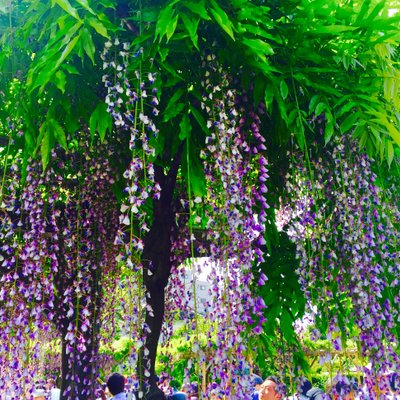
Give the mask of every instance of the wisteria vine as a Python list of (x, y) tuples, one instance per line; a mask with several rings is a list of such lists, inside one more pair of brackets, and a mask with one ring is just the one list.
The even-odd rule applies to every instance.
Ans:
[[(260, 119), (255, 112), (248, 116), (244, 107), (236, 109), (241, 94), (230, 88), (229, 76), (223, 76), (214, 55), (207, 55), (203, 62), (205, 78), (202, 84), (203, 99), (202, 110), (208, 114), (207, 126), (210, 132), (202, 155), (208, 191), (207, 198), (191, 197), (182, 200), (182, 209), (177, 211), (177, 222), (183, 222), (178, 229), (179, 233), (173, 241), (173, 268), (166, 294), (167, 310), (185, 309), (194, 311), (186, 313), (187, 324), (194, 333), (193, 354), (185, 379), (189, 381), (191, 371), (201, 378), (202, 372), (199, 366), (210, 361), (196, 334), (199, 322), (196, 317), (196, 275), (200, 272), (194, 268), (191, 282), (185, 282), (184, 269), (178, 268), (186, 258), (194, 256), (193, 243), (196, 239), (191, 228), (206, 222), (206, 242), (210, 243), (209, 248), (203, 250), (212, 266), (212, 294), (213, 304), (209, 304), (209, 316), (213, 326), (209, 334), (209, 347), (216, 340), (217, 354), (212, 361), (211, 378), (216, 381), (227, 395), (235, 393), (239, 396), (248, 391), (248, 362), (245, 357), (244, 332), (248, 323), (254, 326), (254, 335), (262, 332), (264, 305), (262, 299), (253, 299), (249, 286), (255, 279), (251, 268), (263, 259), (260, 246), (252, 246), (255, 241), (263, 242), (263, 225), (267, 205), (265, 195), (268, 176), (268, 164), (265, 154), (264, 139), (259, 131)], [(139, 346), (145, 340), (134, 335), (142, 331), (139, 308), (144, 295), (141, 279), (140, 253), (143, 249), (143, 238), (149, 229), (149, 222), (144, 205), (147, 200), (159, 195), (153, 172), (152, 164), (154, 152), (148, 142), (157, 131), (151, 115), (158, 115), (156, 107), (159, 101), (154, 84), (156, 74), (142, 71), (141, 62), (136, 62), (137, 68), (129, 80), (127, 46), (116, 40), (108, 44), (103, 55), (105, 68), (110, 71), (103, 79), (108, 89), (106, 101), (116, 125), (131, 135), (130, 146), (132, 157), (129, 168), (124, 175), (128, 183), (126, 205), (122, 205), (120, 221), (125, 227), (117, 237), (116, 243), (125, 246), (119, 260), (138, 273), (129, 302), (134, 302), (134, 313), (129, 313), (129, 320), (135, 325), (133, 339)], [(172, 334), (173, 324), (172, 312), (165, 315), (164, 339)], [(252, 135), (253, 143), (246, 142), (249, 131)], [(140, 58), (140, 51), (133, 55)], [(153, 97), (148, 101), (150, 90)], [(254, 185), (254, 174), (258, 180)], [(118, 50), (110, 52), (111, 47)]]
[[(21, 174), (23, 166), (20, 157), (16, 157), (7, 171), (2, 193), (1, 224), (1, 263), (0, 326), (2, 351), (0, 357), (0, 366), (3, 377), (0, 390), (14, 398), (32, 398), (35, 381), (40, 377), (64, 376), (62, 385), (63, 395), (68, 399), (92, 395), (99, 370), (98, 359), (100, 340), (100, 327), (103, 323), (101, 310), (104, 305), (103, 290), (116, 280), (105, 281), (106, 274), (115, 275), (113, 269), (115, 265), (112, 246), (116, 208), (112, 188), (115, 173), (107, 161), (110, 148), (100, 145), (96, 148), (89, 146), (88, 135), (82, 134), (78, 140), (79, 148), (70, 148), (68, 153), (59, 147), (52, 152), (53, 166), (43, 171), (41, 163), (31, 160), (27, 168), (25, 183)], [(55, 352), (58, 359), (58, 368), (52, 371), (40, 361), (43, 357), (40, 343), (44, 340), (50, 343), (56, 343), (56, 339), (61, 339), (59, 349)]]
[[(278, 213), (281, 229), (285, 229), (297, 246), (297, 253), (300, 260), (299, 277), (309, 301), (310, 306), (318, 304), (318, 313), (315, 317), (323, 334), (332, 341), (334, 350), (341, 351), (345, 345), (342, 338), (353, 339), (360, 344), (362, 358), (370, 361), (370, 369), (359, 366), (365, 378), (370, 398), (375, 398), (383, 389), (381, 376), (391, 370), (399, 370), (399, 359), (396, 349), (398, 344), (395, 332), (399, 309), (399, 252), (398, 248), (400, 213), (394, 202), (387, 202), (384, 190), (376, 184), (377, 178), (372, 169), (372, 162), (345, 135), (311, 162), (306, 160), (297, 151), (293, 155), (291, 169), (287, 185), (287, 195)], [(310, 313), (315, 313), (315, 308), (310, 308)]]

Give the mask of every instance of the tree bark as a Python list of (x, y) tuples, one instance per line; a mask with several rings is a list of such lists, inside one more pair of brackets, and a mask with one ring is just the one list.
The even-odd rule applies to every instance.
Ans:
[[(139, 377), (144, 377), (146, 368), (150, 374), (148, 381), (149, 388), (146, 392), (145, 399), (150, 400), (162, 400), (166, 397), (157, 385), (157, 378), (155, 372), (155, 364), (158, 344), (164, 316), (165, 304), (165, 290), (171, 271), (171, 256), (172, 238), (175, 222), (174, 199), (174, 192), (176, 184), (176, 178), (180, 163), (182, 148), (180, 148), (169, 172), (165, 175), (162, 167), (155, 166), (156, 181), (161, 185), (161, 195), (159, 199), (154, 201), (154, 210), (152, 226), (145, 239), (142, 258), (143, 268), (143, 277), (147, 295), (146, 300), (150, 310), (146, 309), (145, 325), (151, 330), (145, 337), (145, 343), (139, 356), (141, 360), (138, 369)], [(144, 349), (148, 349), (148, 354), (144, 354)], [(141, 382), (141, 388), (145, 387)]]

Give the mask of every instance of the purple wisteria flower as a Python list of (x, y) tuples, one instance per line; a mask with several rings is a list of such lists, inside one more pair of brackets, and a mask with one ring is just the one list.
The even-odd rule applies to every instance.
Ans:
[[(293, 154), (292, 176), (288, 176), (287, 196), (278, 212), (278, 217), (281, 222), (281, 229), (285, 229), (296, 244), (300, 267), (298, 273), (300, 282), (308, 298), (311, 314), (319, 313), (319, 320), (327, 320), (328, 332), (321, 332), (331, 338), (333, 348), (340, 352), (344, 344), (342, 338), (355, 339), (360, 345), (361, 352), (360, 357), (368, 357), (373, 369), (364, 372), (369, 392), (373, 393), (375, 380), (389, 369), (400, 367), (396, 350), (395, 322), (399, 315), (399, 309), (393, 289), (399, 278), (398, 226), (398, 204), (387, 201), (390, 197), (376, 185), (376, 177), (372, 170), (372, 162), (351, 140), (343, 136), (306, 167), (307, 163), (299, 153)], [(310, 174), (314, 175), (311, 186)]]

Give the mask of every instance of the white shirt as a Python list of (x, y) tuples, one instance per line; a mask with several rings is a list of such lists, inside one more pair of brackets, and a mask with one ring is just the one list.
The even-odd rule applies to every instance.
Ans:
[(127, 400), (126, 393), (124, 392), (120, 392), (122, 393), (119, 393), (110, 399), (111, 400)]
[(62, 391), (58, 388), (52, 388), (50, 391), (50, 400), (59, 400), (60, 398), (60, 391)]

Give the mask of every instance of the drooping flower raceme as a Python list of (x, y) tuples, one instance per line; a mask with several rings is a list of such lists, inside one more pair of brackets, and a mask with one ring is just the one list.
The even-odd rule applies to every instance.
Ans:
[[(51, 153), (51, 166), (44, 171), (40, 163), (32, 160), (28, 164), (25, 182), (21, 179), (22, 164), (17, 158), (11, 168), (6, 171), (7, 183), (3, 189), (4, 210), (1, 214), (2, 221), (1, 233), (6, 240), (2, 241), (0, 251), (2, 255), (1, 276), (2, 285), (0, 305), (2, 346), (8, 351), (0, 354), (0, 367), (5, 380), (1, 382), (1, 390), (17, 397), (30, 396), (34, 388), (34, 381), (46, 373), (53, 376), (60, 374), (60, 354), (64, 361), (64, 394), (69, 400), (78, 396), (92, 396), (94, 392), (94, 383), (99, 371), (98, 358), (103, 300), (102, 285), (108, 273), (112, 274), (114, 264), (112, 241), (109, 235), (115, 232), (115, 199), (111, 189), (114, 179), (112, 170), (108, 163), (109, 147), (99, 145), (93, 152), (84, 133), (78, 142), (81, 148), (66, 152), (58, 147)], [(56, 370), (49, 370), (50, 365), (43, 362), (47, 358), (40, 345), (43, 341), (51, 343), (60, 338), (62, 345), (57, 351), (58, 363)], [(107, 282), (105, 287), (113, 285)]]
[[(319, 320), (326, 321), (327, 331), (323, 332), (330, 339), (335, 350), (342, 351), (341, 337), (354, 338), (361, 345), (361, 356), (369, 359), (373, 368), (363, 370), (371, 397), (378, 377), (400, 365), (396, 351), (397, 339), (394, 334), (399, 311), (398, 304), (399, 255), (398, 244), (399, 211), (395, 203), (387, 203), (383, 190), (377, 186), (371, 162), (365, 154), (359, 152), (354, 143), (345, 137), (334, 144), (333, 149), (327, 150), (307, 168), (307, 164), (300, 155), (294, 162), (291, 179), (288, 180), (288, 196), (279, 213), (282, 226), (296, 243), (300, 260), (299, 277), (311, 305), (318, 304)], [(311, 181), (310, 171), (316, 175)], [(309, 312), (316, 312), (314, 307)]]

